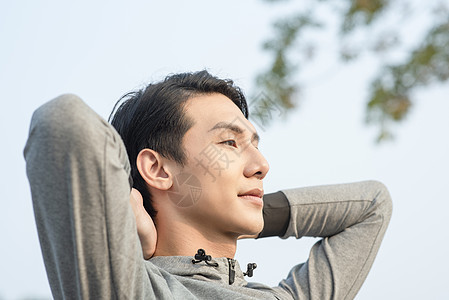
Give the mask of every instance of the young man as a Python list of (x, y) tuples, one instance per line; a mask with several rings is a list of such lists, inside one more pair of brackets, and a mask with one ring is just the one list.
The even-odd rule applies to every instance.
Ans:
[[(126, 95), (111, 119), (115, 129), (96, 114), (74, 95), (64, 95), (42, 106), (33, 116), (25, 154), (37, 225), (43, 256), (54, 298), (120, 299), (354, 299), (372, 264), (391, 216), (391, 201), (387, 190), (382, 184), (373, 181), (348, 184), (292, 189), (263, 196), (263, 180), (269, 169), (267, 162), (258, 149), (259, 136), (250, 121), (244, 96), (232, 82), (218, 79), (204, 71), (171, 76), (140, 91)], [(288, 237), (316, 236), (323, 237), (312, 249), (308, 261), (294, 266), (289, 275), (273, 288), (257, 283), (248, 283), (243, 275), (250, 276), (255, 266), (250, 264), (245, 273), (234, 258), (237, 238), (273, 236)]]

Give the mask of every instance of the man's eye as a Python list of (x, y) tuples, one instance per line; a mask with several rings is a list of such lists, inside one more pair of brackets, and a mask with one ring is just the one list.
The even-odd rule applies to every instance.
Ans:
[(229, 145), (229, 146), (236, 147), (237, 145), (235, 141), (236, 140), (227, 140), (220, 143), (222, 144)]

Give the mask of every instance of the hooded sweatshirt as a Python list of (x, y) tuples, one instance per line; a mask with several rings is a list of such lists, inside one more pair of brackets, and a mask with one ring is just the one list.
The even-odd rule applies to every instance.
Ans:
[(111, 126), (74, 95), (63, 95), (43, 105), (33, 114), (28, 141), (24, 151), (40, 243), (51, 291), (55, 299), (353, 299), (366, 277), (379, 248), (391, 215), (391, 199), (384, 185), (375, 181), (290, 189), (264, 196), (264, 228), (259, 237), (278, 236), (282, 238), (322, 237), (312, 248), (308, 260), (293, 265), (289, 274), (275, 287), (245, 281), (244, 273), (252, 270), (242, 271), (235, 258), (211, 257), (199, 250), (196, 256), (159, 256), (144, 261), (133, 213), (129, 204), (130, 185), (129, 180), (130, 168), (126, 150), (120, 137)]

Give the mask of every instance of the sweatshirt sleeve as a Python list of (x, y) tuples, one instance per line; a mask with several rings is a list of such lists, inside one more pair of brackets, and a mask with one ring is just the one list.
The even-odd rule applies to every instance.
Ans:
[(144, 262), (133, 213), (129, 204), (130, 191), (129, 178), (129, 166), (126, 150), (117, 132), (80, 99), (73, 95), (64, 95), (49, 102), (37, 109), (32, 118), (28, 140), (24, 152), (30, 185), (36, 222), (43, 258), (54, 299), (140, 299), (146, 297), (153, 297), (151, 288)]
[(290, 218), (285, 233), (280, 237), (285, 238), (293, 236), (299, 238), (304, 236), (315, 237), (323, 237), (312, 247), (308, 260), (293, 267), (287, 278), (281, 281), (279, 285), (280, 292), (289, 294), (295, 299), (353, 299), (364, 281), (372, 265), (391, 217), (392, 207), (391, 199), (385, 185), (376, 181), (365, 181), (356, 183), (311, 187), (286, 190), (281, 191), (287, 198), (290, 209)]
[(263, 209), (264, 227), (262, 231), (258, 236), (258, 238), (277, 236), (282, 236), (284, 235), (289, 224), (290, 218), (290, 206), (285, 194), (279, 191), (279, 192), (267, 194), (263, 196), (264, 205)]

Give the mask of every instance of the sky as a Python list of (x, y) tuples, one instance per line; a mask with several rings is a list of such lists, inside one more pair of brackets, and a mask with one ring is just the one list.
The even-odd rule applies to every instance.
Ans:
[[(52, 299), (39, 246), (22, 151), (26, 141), (30, 119), (34, 110), (47, 101), (63, 93), (76, 93), (100, 115), (107, 118), (116, 100), (125, 93), (171, 73), (207, 69), (218, 77), (231, 78), (250, 95), (255, 93), (254, 76), (270, 64), (269, 55), (261, 50), (263, 41), (272, 33), (270, 25), (277, 18), (290, 11), (296, 3), (277, 7), (257, 0), (216, 2), (203, 0), (181, 1), (163, 1), (46, 1), (0, 1), (0, 90), (3, 97), (0, 113), (1, 162), (0, 181), (0, 299)], [(277, 116), (270, 127), (257, 127), (261, 138), (260, 149), (270, 163), (270, 171), (264, 182), (266, 192), (303, 186), (340, 183), (372, 179), (381, 181), (388, 187), (393, 199), (393, 215), (382, 245), (372, 268), (356, 299), (441, 299), (447, 296), (449, 242), (447, 238), (449, 199), (446, 188), (449, 184), (449, 119), (448, 84), (441, 84), (417, 91), (413, 97), (418, 100), (406, 120), (394, 128), (396, 140), (379, 145), (375, 144), (376, 128), (364, 126), (365, 103), (368, 93), (367, 83), (376, 70), (376, 62), (367, 56), (346, 66), (336, 64), (329, 54), (323, 53), (317, 63), (303, 75), (310, 83), (302, 90), (300, 107), (285, 119)], [(248, 262), (256, 262), (258, 267), (252, 280), (274, 285), (287, 275), (292, 266), (307, 259), (309, 248), (318, 240), (310, 238), (282, 240), (278, 238), (240, 241), (236, 257), (243, 266)], [(416, 20), (411, 32), (421, 32), (425, 27), (425, 20)]]

